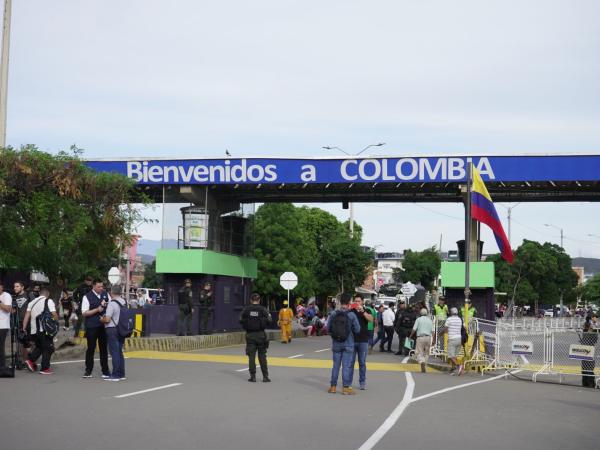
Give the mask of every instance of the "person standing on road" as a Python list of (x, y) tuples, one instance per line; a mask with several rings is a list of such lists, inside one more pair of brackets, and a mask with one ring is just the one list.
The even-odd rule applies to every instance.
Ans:
[(385, 331), (383, 325), (383, 315), (384, 305), (380, 304), (377, 308), (376, 321), (376, 326), (375, 330), (376, 337), (373, 341), (371, 346), (371, 350), (378, 342), (382, 343), (385, 339)]
[(94, 358), (96, 347), (98, 344), (100, 361), (102, 373), (102, 378), (110, 378), (110, 372), (108, 362), (107, 339), (105, 328), (101, 320), (108, 302), (108, 296), (104, 288), (102, 280), (97, 279), (93, 281), (92, 288), (82, 299), (82, 313), (85, 320), (85, 326), (87, 345), (85, 360), (85, 370), (83, 378), (92, 378), (92, 372), (94, 364)]
[(336, 391), (340, 368), (342, 368), (342, 379), (343, 389), (342, 393), (345, 395), (355, 395), (351, 385), (353, 368), (352, 363), (354, 352), (354, 333), (359, 333), (360, 329), (360, 325), (355, 314), (349, 314), (349, 305), (351, 297), (349, 293), (342, 293), (340, 300), (340, 308), (332, 312), (329, 317), (327, 326), (329, 334), (332, 339), (332, 349), (333, 365), (331, 375), (330, 386), (328, 393), (336, 394)]
[[(580, 340), (582, 345), (595, 346), (598, 340), (598, 334), (600, 331), (597, 327), (598, 326), (597, 313), (588, 314), (583, 327), (583, 332)], [(581, 360), (582, 383), (583, 387), (595, 388), (595, 362), (593, 358), (591, 361)]]
[(5, 346), (6, 338), (10, 329), (10, 318), (12, 310), (12, 299), (11, 295), (4, 291), (4, 287), (2, 282), (0, 282), (0, 369), (5, 369)]
[(121, 308), (127, 308), (125, 300), (121, 298), (123, 288), (119, 285), (113, 285), (111, 288), (111, 299), (107, 306), (105, 315), (99, 318), (104, 325), (107, 337), (108, 348), (110, 352), (112, 361), (112, 372), (110, 377), (105, 379), (109, 381), (122, 381), (126, 380), (125, 373), (125, 365), (123, 349), (125, 338), (119, 335), (118, 330), (118, 326), (120, 316)]
[(427, 316), (428, 312), (426, 308), (422, 308), (420, 312), (420, 317), (416, 320), (410, 337), (413, 338), (416, 334), (416, 353), (418, 361), (421, 366), (421, 372), (426, 373), (426, 365), (428, 358), (431, 345), (431, 338), (433, 327), (433, 323), (429, 317)]
[(450, 317), (445, 320), (444, 330), (448, 335), (448, 358), (451, 362), (452, 366), (450, 371), (452, 375), (458, 366), (458, 376), (460, 376), (463, 372), (464, 368), (463, 364), (459, 364), (457, 359), (462, 347), (462, 336), (461, 338), (462, 321), (458, 315), (458, 308), (452, 307), (450, 311)]
[[(26, 292), (24, 284), (20, 281), (16, 281), (13, 286), (13, 289), (15, 293), (15, 302), (17, 306), (18, 322), (19, 330), (22, 328), (28, 305), (31, 300), (30, 295)], [(19, 346), (22, 352), (18, 355), (17, 366), (17, 370), (22, 370), (24, 362), (27, 358), (32, 344), (31, 341), (31, 327), (29, 323), (19, 341)]]
[(368, 325), (373, 322), (373, 317), (363, 306), (363, 300), (360, 295), (356, 295), (352, 306), (351, 313), (356, 316), (360, 326), (360, 331), (354, 334), (354, 350), (351, 365), (352, 369), (351, 374), (350, 385), (352, 385), (354, 371), (354, 367), (356, 359), (358, 356), (359, 370), (359, 384), (360, 390), (366, 390), (366, 362), (369, 343)]
[(31, 333), (35, 341), (35, 349), (30, 353), (25, 363), (28, 369), (33, 373), (37, 368), (36, 362), (42, 356), (40, 374), (49, 375), (53, 374), (53, 370), (50, 367), (50, 362), (51, 356), (54, 351), (53, 337), (48, 335), (41, 329), (40, 324), (37, 319), (46, 309), (50, 312), (54, 320), (58, 322), (58, 315), (56, 311), (56, 306), (53, 300), (49, 298), (50, 293), (47, 288), (40, 289), (40, 296), (28, 304), (26, 313), (22, 327), (24, 331), (31, 322)]
[[(204, 335), (208, 335), (212, 334), (212, 318), (214, 307), (212, 286), (210, 282), (206, 282), (200, 292), (199, 301), (199, 305), (201, 317), (201, 321), (200, 332), (199, 334)], [(209, 323), (211, 324), (209, 328)]]
[(75, 311), (77, 317), (77, 321), (74, 327), (74, 337), (78, 337), (82, 326), (84, 321), (82, 310), (82, 301), (86, 294), (92, 290), (92, 286), (93, 278), (90, 276), (86, 276), (84, 282), (74, 290), (73, 294), (73, 298)]
[(380, 346), (380, 352), (384, 352), (384, 347), (387, 342), (387, 352), (390, 353), (392, 352), (391, 348), (393, 340), (394, 332), (394, 325), (395, 315), (393, 311), (387, 306), (389, 305), (384, 305), (384, 309), (382, 315), (383, 326), (385, 334), (385, 339), (381, 341)]
[(251, 305), (245, 307), (240, 318), (240, 322), (246, 333), (246, 353), (249, 359), (249, 371), (250, 375), (249, 382), (256, 382), (256, 355), (258, 351), (258, 358), (263, 378), (263, 382), (271, 382), (268, 372), (267, 357), (267, 351), (269, 343), (265, 330), (271, 321), (271, 316), (265, 307), (260, 304), (261, 296), (257, 293), (253, 293), (250, 298)]
[(291, 308), (289, 308), (288, 301), (284, 299), (283, 303), (283, 307), (280, 309), (278, 317), (278, 325), (280, 326), (281, 334), (281, 342), (285, 344), (291, 342), (292, 338), (292, 322), (294, 314)]
[(395, 315), (394, 325), (394, 329), (398, 337), (399, 344), (399, 348), (395, 355), (403, 355), (405, 351), (404, 345), (406, 337), (410, 334), (410, 330), (412, 327), (413, 323), (409, 324), (412, 326), (406, 331), (406, 324), (402, 323), (405, 321), (405, 317), (407, 317), (407, 309), (406, 304), (404, 300), (399, 300), (399, 305)]
[(372, 306), (371, 300), (369, 299), (364, 301), (365, 307), (365, 311), (372, 316), (373, 320), (369, 321), (367, 329), (368, 331), (368, 353), (371, 354), (372, 352), (373, 343), (374, 339), (375, 331), (377, 324), (376, 320), (377, 314), (376, 310)]
[(192, 335), (191, 322), (194, 311), (193, 306), (193, 295), (191, 279), (184, 279), (184, 285), (178, 292), (178, 297), (179, 315), (177, 336)]

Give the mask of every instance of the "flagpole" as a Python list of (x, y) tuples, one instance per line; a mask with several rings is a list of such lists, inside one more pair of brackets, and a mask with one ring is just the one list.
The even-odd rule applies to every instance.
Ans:
[(465, 296), (465, 303), (470, 297), (470, 282), (471, 242), (471, 228), (472, 224), (471, 213), (471, 201), (472, 179), (472, 162), (467, 162), (467, 193), (466, 197), (465, 220), (466, 224), (465, 225), (465, 288), (464, 292)]

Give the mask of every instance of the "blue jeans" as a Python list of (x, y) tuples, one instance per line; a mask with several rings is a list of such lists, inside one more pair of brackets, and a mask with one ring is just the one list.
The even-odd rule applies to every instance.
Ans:
[(123, 347), (125, 339), (118, 334), (116, 327), (110, 327), (106, 329), (108, 347), (112, 360), (112, 365), (113, 369), (112, 373), (112, 377), (117, 378), (125, 378), (125, 366), (123, 352)]
[(376, 338), (372, 343), (371, 345), (372, 347), (376, 345), (379, 341), (384, 341), (385, 339), (385, 332), (382, 325), (378, 329), (377, 337)]
[(332, 348), (333, 360), (333, 369), (332, 367), (330, 386), (336, 386), (337, 384), (340, 367), (342, 368), (342, 383), (344, 387), (349, 387), (352, 383), (353, 362), (354, 346), (348, 346), (346, 347)]
[[(369, 346), (368, 342), (354, 342), (354, 349), (351, 366), (353, 370), (357, 356), (358, 354), (359, 370), (359, 383), (361, 387), (365, 385), (366, 381), (366, 360)], [(354, 370), (351, 373), (351, 384), (352, 382)]]

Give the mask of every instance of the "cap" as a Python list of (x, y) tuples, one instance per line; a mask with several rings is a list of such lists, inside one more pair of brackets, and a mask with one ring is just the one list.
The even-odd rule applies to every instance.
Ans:
[(286, 300), (284, 300), (283, 303), (283, 305), (287, 306), (288, 305), (288, 301)]

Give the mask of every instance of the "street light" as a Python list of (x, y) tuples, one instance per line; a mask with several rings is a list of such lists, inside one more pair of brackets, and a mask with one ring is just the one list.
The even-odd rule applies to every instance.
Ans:
[(508, 237), (509, 243), (512, 249), (511, 232), (511, 221), (512, 223), (511, 216), (512, 210), (521, 204), (523, 202), (520, 202), (508, 207), (506, 207), (507, 211), (508, 229)]
[[(322, 149), (333, 150), (338, 150), (348, 156), (352, 156), (357, 157), (369, 148), (374, 147), (381, 147), (387, 144), (381, 142), (376, 144), (371, 144), (365, 147), (359, 152), (355, 154), (351, 154), (347, 152), (341, 148), (336, 146), (323, 146)], [(354, 223), (354, 215), (353, 202), (348, 202), (350, 217), (349, 216), (350, 237), (353, 237)]]
[(552, 224), (544, 224), (544, 226), (548, 227), (552, 227), (559, 230), (560, 232), (560, 236), (561, 248), (563, 248), (564, 250), (563, 239), (564, 237), (562, 228)]
[(5, 0), (4, 11), (4, 16), (2, 38), (1, 65), (0, 70), (0, 147), (4, 149), (6, 142), (7, 103), (8, 78), (9, 64), (10, 34), (12, 0)]

